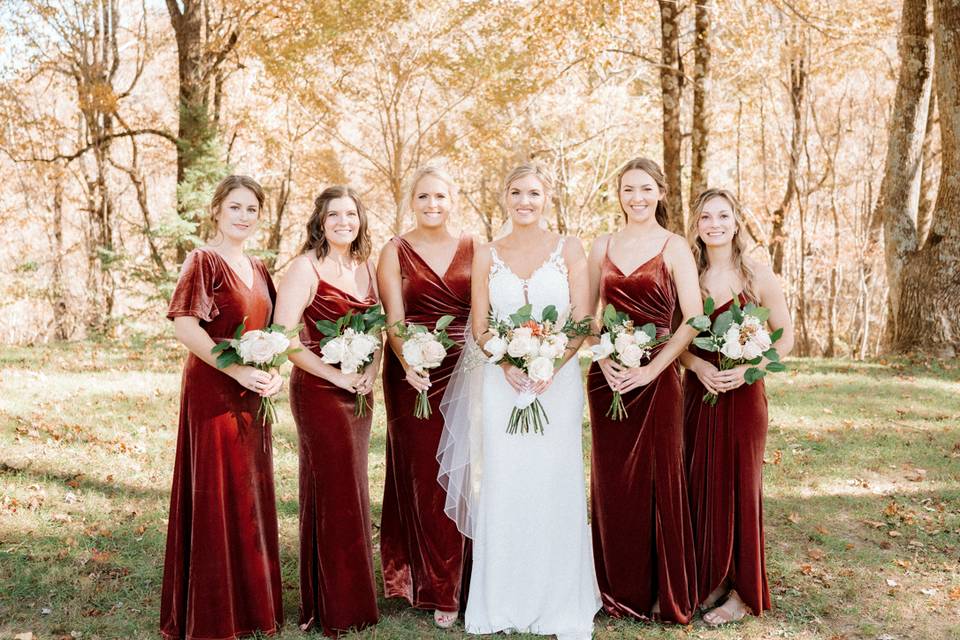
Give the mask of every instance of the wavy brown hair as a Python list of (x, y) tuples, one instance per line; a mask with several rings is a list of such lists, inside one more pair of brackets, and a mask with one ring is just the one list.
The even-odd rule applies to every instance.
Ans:
[(663, 171), (655, 161), (644, 157), (637, 157), (628, 161), (620, 170), (617, 177), (617, 198), (626, 219), (627, 215), (620, 199), (620, 192), (623, 176), (630, 170), (640, 170), (650, 175), (658, 186), (664, 196), (658, 201), (655, 213), (655, 219), (662, 227), (667, 228), (668, 216), (666, 205), (668, 193), (667, 185)]
[(216, 187), (209, 206), (209, 214), (205, 222), (209, 233), (214, 235), (217, 231), (218, 219), (220, 208), (230, 192), (236, 189), (243, 188), (250, 190), (255, 196), (258, 202), (259, 208), (262, 212), (265, 200), (265, 194), (261, 185), (251, 177), (244, 175), (229, 175), (221, 180)]
[(372, 249), (372, 245), (369, 233), (367, 213), (358, 195), (351, 187), (344, 185), (336, 185), (324, 189), (314, 202), (314, 210), (306, 224), (307, 238), (300, 250), (301, 254), (314, 251), (320, 261), (330, 253), (329, 241), (325, 238), (324, 224), (330, 202), (335, 199), (345, 197), (351, 198), (355, 205), (360, 222), (358, 234), (350, 247), (351, 256), (359, 262), (365, 262), (370, 256)]
[(743, 291), (749, 300), (758, 302), (759, 298), (755, 288), (755, 272), (749, 261), (745, 257), (747, 245), (742, 232), (744, 226), (743, 221), (742, 208), (736, 196), (728, 190), (720, 188), (708, 188), (699, 194), (693, 205), (687, 231), (687, 236), (697, 267), (700, 280), (701, 293), (704, 298), (708, 295), (703, 280), (706, 272), (710, 265), (705, 243), (700, 237), (698, 229), (699, 221), (704, 207), (708, 201), (714, 198), (723, 198), (730, 206), (736, 226), (732, 242), (732, 262), (743, 283)]

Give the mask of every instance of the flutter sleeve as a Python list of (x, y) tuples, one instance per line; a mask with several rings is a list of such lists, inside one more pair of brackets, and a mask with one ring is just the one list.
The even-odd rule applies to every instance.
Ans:
[(167, 312), (167, 319), (183, 316), (192, 316), (209, 323), (220, 313), (215, 302), (214, 292), (219, 281), (217, 264), (214, 257), (205, 251), (196, 249), (189, 253), (185, 260)]

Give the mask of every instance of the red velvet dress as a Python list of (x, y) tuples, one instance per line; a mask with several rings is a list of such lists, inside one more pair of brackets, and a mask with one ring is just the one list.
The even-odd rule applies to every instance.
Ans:
[[(704, 599), (727, 578), (745, 603), (757, 615), (771, 607), (765, 568), (762, 498), (762, 465), (768, 424), (766, 395), (763, 380), (720, 394), (713, 408), (700, 400), (706, 391), (696, 375), (688, 371), (684, 374), (684, 403), (686, 459), (697, 562), (699, 598)], [(719, 355), (691, 347), (693, 354), (719, 367)], [(730, 302), (714, 310), (713, 319), (729, 306)]]
[[(335, 637), (349, 630), (362, 628), (377, 623), (379, 615), (376, 601), (367, 466), (372, 416), (372, 395), (368, 396), (369, 409), (364, 417), (354, 417), (355, 394), (294, 366), (290, 383), (291, 409), (299, 436), (300, 564), (300, 624), (308, 628), (321, 627), (325, 635)], [(324, 337), (314, 324), (319, 320), (336, 320), (350, 310), (359, 311), (376, 304), (372, 278), (366, 297), (356, 298), (320, 278), (314, 299), (304, 311), (300, 339), (304, 347), (320, 355), (319, 341)]]
[[(648, 385), (622, 395), (628, 415), (622, 422), (605, 417), (614, 395), (597, 364), (592, 366), (588, 375), (588, 399), (592, 428), (591, 481), (593, 546), (597, 576), (605, 611), (613, 617), (649, 617), (659, 595), (660, 618), (668, 622), (689, 623), (697, 603), (694, 551), (683, 463), (681, 383), (678, 364), (673, 363)], [(676, 289), (661, 252), (626, 276), (606, 255), (602, 263), (600, 290), (602, 305), (610, 304), (631, 317), (638, 327), (653, 321), (660, 336), (669, 333), (677, 305)]]
[[(229, 376), (190, 353), (183, 371), (180, 414), (161, 596), (161, 632), (165, 639), (226, 640), (260, 631), (270, 636), (282, 626), (281, 589), (277, 522), (269, 426), (256, 419), (261, 396), (247, 390)], [(253, 258), (254, 285), (248, 288), (217, 252), (199, 248), (188, 255), (169, 307), (168, 317), (194, 316), (216, 343), (232, 336), (245, 317), (247, 330), (264, 328), (270, 324), (275, 293), (267, 267)]]
[[(460, 353), (458, 349), (451, 349), (441, 365), (429, 372), (432, 385), (428, 393), (433, 412), (429, 420), (414, 418), (413, 413), (417, 392), (406, 380), (402, 364), (390, 348), (386, 352), (383, 380), (387, 419), (386, 475), (381, 526), (381, 557), (386, 597), (404, 597), (413, 607), (449, 611), (458, 611), (463, 561), (463, 539), (454, 522), (444, 514), (445, 493), (437, 480), (438, 471), (437, 450), (444, 423), (439, 404)], [(404, 238), (393, 238), (399, 260), (406, 321), (432, 329), (441, 316), (450, 315), (456, 317), (446, 331), (452, 339), (462, 344), (470, 307), (470, 282), (472, 259), (472, 238), (465, 237), (460, 240), (453, 260), (442, 277), (435, 273)]]

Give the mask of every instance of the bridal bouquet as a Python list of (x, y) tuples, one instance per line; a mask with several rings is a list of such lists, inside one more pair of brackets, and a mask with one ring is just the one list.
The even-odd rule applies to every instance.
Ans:
[[(711, 325), (709, 316), (715, 310), (715, 301), (708, 297), (704, 304), (704, 314), (688, 320), (688, 324), (702, 333), (692, 341), (696, 346), (706, 351), (720, 353), (720, 370), (728, 370), (743, 364), (755, 365), (745, 370), (744, 379), (748, 385), (765, 376), (767, 372), (781, 372), (786, 369), (773, 345), (783, 334), (782, 328), (769, 333), (766, 327), (769, 309), (758, 306), (751, 302), (741, 308), (736, 296), (729, 310), (718, 315)], [(717, 394), (707, 393), (702, 397), (702, 401), (714, 407), (718, 398)], [(759, 366), (765, 357), (769, 361), (764, 367)]]
[[(532, 317), (532, 304), (526, 304), (504, 320), (491, 316), (489, 326), (493, 335), (483, 347), (489, 355), (488, 361), (497, 364), (507, 362), (522, 370), (534, 383), (550, 380), (554, 373), (554, 368), (562, 359), (570, 337), (589, 335), (591, 318), (573, 322), (567, 315), (562, 320), (553, 304), (544, 308), (539, 321)], [(534, 432), (543, 434), (545, 425), (549, 420), (537, 396), (529, 391), (518, 395), (507, 428), (507, 433), (528, 432), (532, 426)]]
[[(217, 356), (216, 364), (219, 369), (223, 369), (233, 364), (240, 364), (252, 366), (260, 370), (268, 372), (279, 367), (288, 360), (288, 356), (301, 349), (290, 349), (290, 339), (300, 331), (302, 324), (288, 330), (281, 325), (273, 324), (263, 330), (245, 331), (245, 319), (237, 328), (232, 339), (221, 341), (210, 351)], [(271, 424), (276, 424), (277, 414), (273, 398), (262, 397), (257, 417)]]
[[(637, 328), (627, 314), (618, 311), (609, 303), (602, 312), (603, 330), (600, 335), (600, 342), (591, 347), (592, 360), (597, 361), (607, 358), (626, 368), (638, 368), (649, 358), (654, 347), (668, 340), (672, 336), (668, 335), (657, 338), (656, 327), (652, 322)], [(606, 415), (616, 421), (620, 421), (628, 415), (619, 391), (614, 391), (613, 398)]]
[[(381, 345), (380, 333), (385, 326), (386, 316), (382, 313), (381, 306), (377, 304), (360, 313), (349, 312), (335, 321), (321, 320), (316, 322), (317, 329), (326, 337), (320, 341), (322, 362), (333, 365), (337, 363), (344, 374), (353, 374), (363, 369), (372, 362), (377, 350)], [(369, 407), (365, 396), (357, 392), (354, 416), (365, 416)]]
[[(421, 374), (440, 366), (447, 354), (447, 350), (457, 345), (447, 334), (446, 329), (455, 318), (450, 315), (445, 315), (438, 319), (432, 332), (422, 325), (399, 322), (395, 324), (397, 336), (404, 340), (402, 351), (403, 358), (409, 366)], [(430, 418), (432, 411), (426, 390), (418, 392), (414, 410), (414, 417), (422, 419)]]

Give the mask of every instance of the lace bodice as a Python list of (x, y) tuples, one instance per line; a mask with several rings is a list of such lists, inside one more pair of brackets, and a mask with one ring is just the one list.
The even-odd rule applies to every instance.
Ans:
[(567, 311), (570, 305), (568, 273), (562, 254), (565, 239), (561, 238), (557, 246), (544, 262), (525, 280), (516, 275), (491, 246), (492, 261), (488, 281), (491, 309), (494, 316), (498, 318), (505, 318), (527, 303), (532, 304), (534, 317), (539, 318), (544, 307), (553, 304), (561, 315)]

